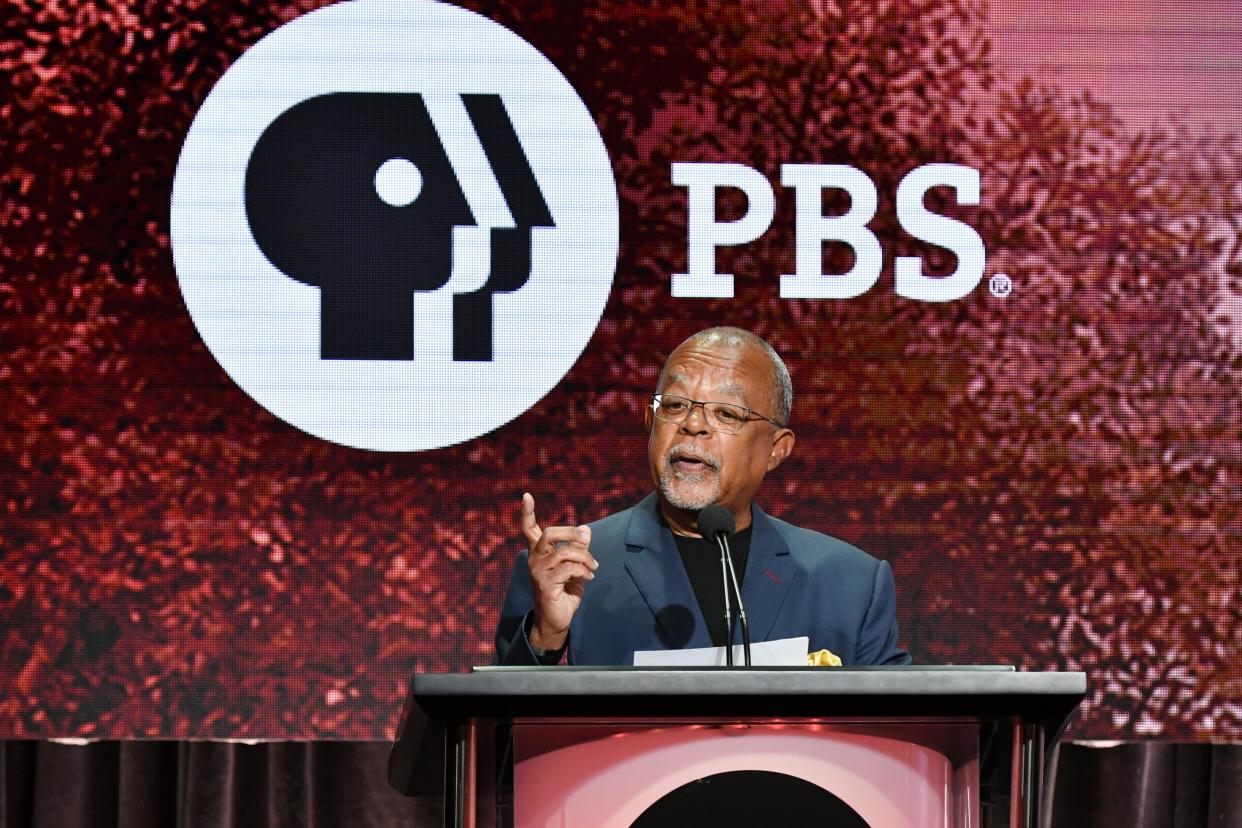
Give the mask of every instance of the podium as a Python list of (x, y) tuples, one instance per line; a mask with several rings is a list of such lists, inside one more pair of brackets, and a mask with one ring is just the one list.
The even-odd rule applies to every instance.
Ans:
[[(1027, 673), (999, 667), (904, 667), (854, 668), (655, 669), (651, 668), (479, 668), (468, 674), (415, 674), (389, 761), (389, 783), (405, 795), (443, 793), (445, 825), (655, 825), (697, 791), (787, 791), (776, 795), (785, 806), (798, 796), (817, 796), (850, 817), (829, 824), (969, 828), (1038, 825), (1045, 754), (1059, 737), (1086, 691), (1084, 673)], [(720, 780), (714, 789), (698, 783)]]

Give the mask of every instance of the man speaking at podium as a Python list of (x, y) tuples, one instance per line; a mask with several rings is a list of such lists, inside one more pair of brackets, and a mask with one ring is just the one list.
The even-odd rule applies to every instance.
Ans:
[(767, 342), (749, 331), (722, 326), (693, 335), (670, 354), (645, 417), (654, 493), (635, 506), (585, 526), (539, 526), (531, 494), (522, 497), (522, 530), (529, 548), (518, 555), (495, 637), (498, 663), (509, 665), (558, 664), (566, 653), (573, 665), (632, 665), (635, 651), (725, 646), (728, 636), (724, 615), (725, 589), (717, 543), (699, 533), (699, 511), (716, 503), (731, 514), (737, 528), (729, 543), (752, 638), (755, 642), (810, 636), (810, 651), (829, 649), (846, 665), (904, 664), (911, 656), (898, 646), (894, 586), (889, 566), (842, 541), (768, 516), (752, 502), (765, 474), (784, 462), (795, 446), (795, 434), (788, 427), (793, 391), (787, 367)]

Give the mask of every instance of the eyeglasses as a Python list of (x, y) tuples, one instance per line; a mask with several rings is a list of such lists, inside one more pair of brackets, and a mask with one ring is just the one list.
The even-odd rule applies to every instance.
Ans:
[(775, 420), (746, 407), (730, 403), (692, 400), (678, 395), (656, 394), (653, 398), (652, 407), (656, 418), (662, 421), (678, 424), (686, 420), (696, 406), (702, 408), (704, 419), (709, 428), (716, 431), (732, 434), (738, 433), (747, 422), (753, 420), (764, 420), (780, 428), (784, 427)]

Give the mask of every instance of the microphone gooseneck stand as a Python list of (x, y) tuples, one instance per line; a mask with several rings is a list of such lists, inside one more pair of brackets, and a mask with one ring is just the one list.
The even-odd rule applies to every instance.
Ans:
[[(738, 617), (741, 629), (743, 644), (744, 667), (751, 667), (751, 645), (747, 619), (740, 593), (740, 589), (727, 539), (727, 535), (721, 534), (716, 539), (722, 550), (729, 576), (732, 582), (732, 587), (738, 603)], [(732, 627), (729, 631), (729, 663), (732, 664)]]
[(734, 666), (733, 651), (733, 637), (731, 609), (729, 575), (731, 571), (729, 564), (729, 553), (723, 540), (724, 534), (714, 536), (721, 553), (721, 568), (724, 602), (723, 600), (726, 635), (726, 666)]
[(751, 667), (751, 648), (748, 624), (727, 538), (735, 534), (736, 524), (732, 514), (720, 504), (711, 504), (699, 512), (698, 521), (700, 533), (705, 537), (712, 537), (721, 551), (722, 578), (724, 589), (724, 607), (726, 626), (726, 666), (733, 666), (733, 632), (730, 593), (730, 588), (736, 598), (743, 641), (744, 666)]

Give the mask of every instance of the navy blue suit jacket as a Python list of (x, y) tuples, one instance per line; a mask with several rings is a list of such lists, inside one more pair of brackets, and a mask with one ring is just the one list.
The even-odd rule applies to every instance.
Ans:
[[(752, 506), (753, 533), (741, 588), (753, 643), (809, 635), (811, 652), (826, 648), (848, 665), (901, 664), (910, 662), (909, 653), (898, 647), (894, 584), (889, 566), (843, 541), (778, 520)], [(710, 636), (671, 531), (659, 516), (657, 497), (653, 494), (634, 507), (591, 524), (590, 550), (599, 563), (594, 580), (586, 582), (584, 596), (570, 626), (568, 660), (573, 665), (632, 666), (634, 651), (710, 647)], [(534, 603), (526, 550), (517, 557), (496, 634), (497, 661), (509, 665), (533, 665), (538, 663), (524, 632), (524, 622)], [(735, 629), (735, 641), (741, 643), (740, 631)]]

